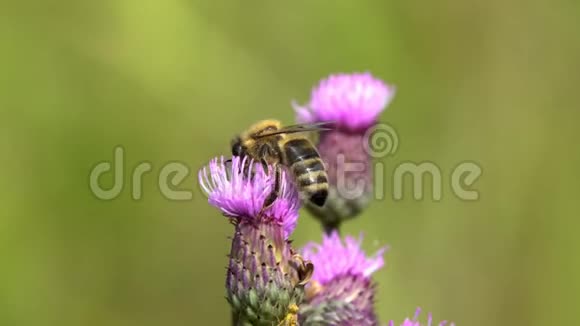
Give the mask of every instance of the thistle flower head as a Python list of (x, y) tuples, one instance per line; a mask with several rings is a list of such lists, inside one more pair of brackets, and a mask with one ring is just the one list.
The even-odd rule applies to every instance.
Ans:
[[(427, 323), (420, 323), (418, 319), (421, 312), (421, 308), (417, 308), (417, 309), (413, 318), (412, 319), (406, 318), (400, 326), (432, 326), (432, 317), (431, 313), (428, 314)], [(443, 321), (438, 324), (438, 326), (452, 326), (456, 325), (454, 323), (448, 324), (447, 325), (448, 321)], [(389, 322), (389, 326), (395, 326), (394, 320)]]
[(346, 236), (343, 242), (338, 233), (334, 230), (330, 235), (323, 235), (322, 244), (312, 243), (307, 244), (302, 250), (304, 258), (309, 260), (314, 264), (315, 268), (312, 280), (316, 281), (323, 285), (340, 276), (361, 276), (365, 278), (370, 278), (371, 274), (381, 268), (384, 264), (383, 254), (387, 248), (381, 248), (373, 256), (367, 256), (361, 248), (362, 236), (357, 239), (350, 236)]
[(277, 198), (271, 206), (264, 210), (264, 203), (274, 189), (276, 181), (276, 174), (272, 166), (266, 170), (260, 165), (247, 158), (238, 157), (234, 156), (231, 160), (231, 164), (227, 164), (223, 157), (212, 159), (208, 165), (199, 171), (199, 180), (202, 190), (207, 194), (209, 203), (222, 211), (223, 214), (240, 222), (259, 222), (263, 220), (271, 220), (283, 226), (286, 238), (290, 235), (296, 227), (300, 202), (299, 196), (296, 188), (285, 170), (282, 170), (282, 176)]
[(360, 73), (346, 74), (342, 73), (333, 75), (321, 80), (317, 86), (313, 88), (309, 103), (303, 107), (293, 104), (297, 114), (298, 121), (302, 123), (308, 123), (324, 121), (335, 121), (337, 125), (344, 129), (353, 130), (366, 129), (375, 123), (379, 115), (394, 97), (395, 88), (374, 77), (369, 73)]
[(277, 182), (273, 167), (264, 168), (259, 164), (255, 164), (246, 158), (233, 157), (230, 164), (222, 158), (213, 160), (199, 172), (199, 179), (202, 189), (208, 196), (209, 203), (221, 210), (223, 214), (231, 218), (236, 229), (232, 240), (226, 279), (227, 298), (232, 308), (233, 313), (239, 325), (275, 325), (287, 319), (289, 315), (295, 314), (295, 308), (301, 303), (304, 291), (304, 287), (299, 270), (300, 264), (294, 258), (295, 253), (288, 238), (296, 226), (299, 206), (298, 192), (283, 171), (276, 200), (266, 208), (265, 201), (271, 194)]
[(307, 296), (305, 308), (302, 314), (302, 320), (309, 322), (319, 320), (334, 321), (328, 324), (320, 325), (339, 325), (343, 326), (360, 325), (377, 325), (377, 320), (374, 311), (374, 302), (375, 286), (369, 276), (384, 265), (383, 254), (385, 249), (380, 249), (373, 257), (367, 257), (360, 247), (362, 238), (357, 239), (347, 236), (343, 242), (336, 231), (324, 236), (322, 245), (311, 243), (306, 245), (302, 251), (304, 258), (310, 260), (315, 266), (310, 287), (307, 291)]
[[(395, 93), (395, 88), (374, 77), (369, 73), (355, 73), (349, 74), (339, 73), (322, 80), (312, 91), (310, 100), (306, 105), (300, 106), (293, 103), (296, 114), (296, 120), (301, 123), (310, 123), (331, 121), (336, 124), (333, 130), (321, 133), (317, 147), (321, 156), (327, 168), (329, 183), (329, 191), (325, 206), (321, 208), (313, 205), (307, 205), (308, 209), (322, 222), (327, 229), (337, 228), (344, 220), (354, 217), (367, 207), (372, 198), (373, 182), (372, 159), (365, 148), (365, 142), (369, 141), (367, 133), (376, 123), (380, 114), (391, 101)], [(345, 171), (345, 166), (352, 164), (357, 167), (350, 171)]]

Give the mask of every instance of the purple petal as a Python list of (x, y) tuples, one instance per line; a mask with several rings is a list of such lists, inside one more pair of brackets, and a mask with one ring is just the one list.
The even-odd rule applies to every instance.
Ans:
[[(414, 316), (412, 320), (408, 318), (406, 318), (400, 326), (431, 326), (432, 324), (432, 317), (431, 313), (428, 314), (427, 323), (428, 324), (421, 324), (419, 320), (418, 321), (421, 310), (422, 309), (418, 308), (417, 309)], [(438, 324), (438, 326), (443, 326), (447, 325), (447, 321), (443, 321)], [(389, 325), (390, 326), (394, 325), (394, 321), (390, 320)], [(452, 322), (450, 326), (456, 325)]]
[(336, 277), (346, 275), (360, 275), (368, 278), (376, 271), (384, 265), (383, 254), (386, 248), (382, 248), (372, 256), (368, 257), (361, 249), (362, 236), (358, 239), (348, 236), (345, 237), (344, 244), (336, 231), (328, 235), (324, 235), (322, 244), (310, 243), (305, 246), (302, 251), (304, 258), (311, 260), (315, 267), (312, 279), (317, 281), (322, 284), (327, 283)]
[(344, 128), (353, 130), (366, 129), (375, 123), (381, 113), (391, 101), (395, 93), (395, 87), (384, 83), (367, 72), (347, 74), (342, 73), (331, 75), (327, 78), (320, 81), (318, 85), (313, 88), (308, 105), (301, 107), (293, 103), (294, 108), (297, 114), (297, 121), (301, 123), (323, 121), (333, 121)]

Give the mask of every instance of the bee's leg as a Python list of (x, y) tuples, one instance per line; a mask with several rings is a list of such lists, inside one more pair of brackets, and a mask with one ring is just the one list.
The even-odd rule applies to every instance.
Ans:
[(239, 161), (236, 172), (233, 168), (234, 167), (232, 159), (228, 159), (224, 161), (224, 164), (226, 168), (226, 174), (229, 180), (231, 178), (232, 174), (239, 174), (243, 173), (247, 177), (251, 177), (251, 173), (246, 172), (248, 164), (247, 162), (244, 164), (240, 164), (244, 161)]
[(226, 172), (227, 171), (231, 172), (232, 166), (232, 164), (233, 160), (231, 159), (226, 159), (228, 160), (224, 161), (224, 164), (226, 168)]
[(262, 158), (261, 163), (262, 167), (265, 174), (268, 175), (269, 175), (269, 166), (264, 158), (263, 160)]
[(270, 144), (266, 143), (260, 147), (258, 151), (258, 155), (261, 159), (260, 162), (262, 165), (263, 170), (265, 174), (269, 174), (270, 170), (269, 165), (267, 159), (268, 158), (272, 157), (273, 153), (273, 149)]
[(264, 202), (264, 210), (272, 206), (275, 201), (278, 198), (279, 194), (282, 180), (282, 173), (281, 169), (279, 165), (275, 165), (275, 181), (274, 186), (271, 193), (269, 195)]

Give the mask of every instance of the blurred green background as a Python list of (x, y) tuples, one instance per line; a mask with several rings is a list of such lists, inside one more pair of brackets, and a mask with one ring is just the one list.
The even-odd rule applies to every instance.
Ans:
[[(387, 183), (397, 162), (430, 160), (441, 167), (445, 186), (442, 201), (414, 200), (409, 189), (404, 200), (387, 199), (373, 204), (360, 218), (345, 225), (345, 233), (365, 232), (365, 248), (370, 251), (389, 243), (388, 266), (374, 276), (380, 284), (377, 306), (381, 320), (402, 320), (419, 306), (434, 313), (436, 319), (452, 319), (459, 325), (538, 325), (575, 324), (580, 289), (578, 189), (580, 154), (578, 143), (580, 64), (580, 3), (576, 1), (365, 1), (215, 2), (127, 0), (77, 1), (52, 0), (0, 3), (0, 214), (0, 325), (229, 325), (229, 312), (224, 296), (224, 275), (231, 225), (206, 203), (197, 186), (196, 171), (213, 156), (228, 153), (229, 138), (255, 120), (274, 117), (289, 123), (294, 121), (290, 100), (307, 101), (311, 86), (331, 72), (369, 71), (397, 87), (396, 99), (380, 119), (395, 127), (401, 140), (396, 155), (385, 160)], [(112, 161), (115, 145), (125, 147), (125, 187), (119, 197), (107, 202), (92, 196), (88, 184), (90, 169), (100, 161)], [(169, 201), (160, 194), (156, 177), (164, 163), (177, 160), (191, 166), (191, 174), (179, 187), (193, 191), (192, 201)], [(476, 203), (455, 199), (449, 188), (449, 172), (464, 159), (480, 163), (484, 172), (475, 186), (481, 197)], [(146, 175), (142, 200), (131, 200), (130, 176), (135, 165), (149, 161), (154, 170)], [(318, 224), (304, 211), (295, 236), (298, 246), (321, 237)], [(104, 186), (113, 184), (111, 173), (101, 180)]]

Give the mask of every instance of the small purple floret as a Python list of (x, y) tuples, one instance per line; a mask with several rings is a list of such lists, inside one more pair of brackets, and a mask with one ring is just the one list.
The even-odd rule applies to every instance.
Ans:
[(264, 171), (261, 165), (255, 163), (247, 158), (233, 157), (230, 164), (222, 157), (212, 159), (208, 165), (200, 170), (198, 175), (201, 188), (208, 197), (208, 202), (212, 205), (221, 210), (223, 214), (239, 221), (253, 219), (258, 222), (262, 219), (273, 220), (283, 227), (286, 237), (290, 235), (296, 227), (300, 202), (298, 192), (286, 171), (282, 170), (281, 184), (278, 196), (272, 206), (264, 210), (264, 203), (275, 187), (275, 175), (273, 167), (269, 167), (268, 171)]
[(395, 87), (386, 84), (381, 80), (374, 77), (369, 73), (355, 73), (349, 74), (339, 73), (322, 80), (312, 91), (310, 101), (304, 106), (300, 106), (295, 103), (291, 103), (296, 111), (298, 123), (307, 123), (333, 121), (339, 126), (345, 129), (354, 130), (367, 129), (375, 123), (380, 114), (391, 101), (395, 93)]
[[(420, 323), (418, 320), (421, 310), (422, 309), (418, 308), (417, 309), (413, 318), (413, 319), (406, 318), (400, 326), (432, 326), (432, 317), (431, 313), (428, 314), (427, 323), (428, 324)], [(443, 321), (438, 324), (438, 326), (444, 326), (448, 325), (446, 321)], [(391, 320), (388, 325), (391, 326), (395, 326), (395, 322)], [(452, 323), (448, 326), (453, 326), (456, 324)]]
[(344, 243), (336, 230), (329, 235), (324, 234), (322, 244), (310, 243), (303, 248), (302, 253), (305, 259), (311, 260), (315, 267), (312, 280), (319, 282), (323, 285), (340, 276), (362, 276), (368, 278), (376, 271), (384, 265), (383, 255), (386, 248), (379, 249), (373, 256), (367, 257), (361, 248), (362, 236), (357, 239), (346, 235)]

